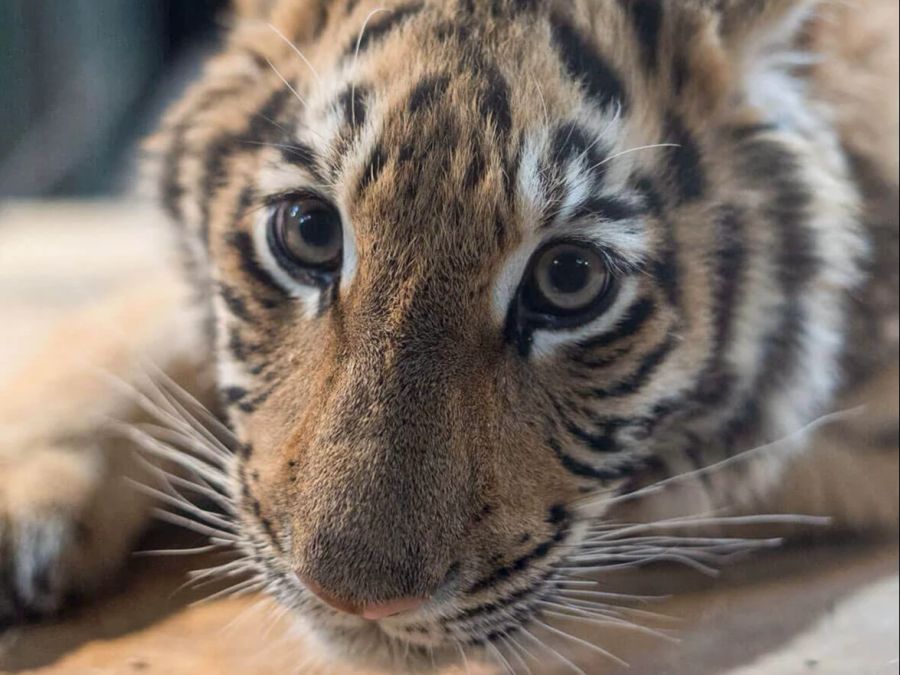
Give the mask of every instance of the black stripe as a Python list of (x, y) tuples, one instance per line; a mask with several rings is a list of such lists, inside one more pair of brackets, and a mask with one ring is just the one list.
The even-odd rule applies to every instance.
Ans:
[(523, 588), (499, 599), (490, 601), (464, 610), (441, 624), (446, 627), (456, 627), (467, 620), (484, 616), (488, 617), (519, 603), (523, 599), (544, 589), (546, 581), (557, 572), (553, 568), (544, 572), (539, 578)]
[(699, 380), (695, 398), (708, 405), (714, 405), (717, 401), (726, 402), (735, 378), (729, 373), (725, 360), (725, 354), (733, 339), (735, 313), (739, 307), (741, 290), (747, 255), (744, 244), (744, 222), (736, 207), (723, 207), (716, 216), (716, 244), (712, 275), (712, 313), (713, 321), (712, 352), (708, 364)]
[(600, 185), (605, 177), (606, 165), (604, 161), (607, 156), (606, 149), (582, 127), (578, 123), (570, 121), (559, 125), (554, 130), (550, 144), (550, 161), (555, 164), (558, 171), (562, 173), (569, 162), (574, 159), (579, 158), (586, 162), (596, 183), (595, 189), (600, 189)]
[(446, 91), (450, 82), (449, 76), (445, 74), (426, 76), (420, 80), (413, 89), (408, 102), (407, 109), (410, 114), (414, 114), (425, 108), (429, 107), (435, 103)]
[(249, 414), (253, 412), (263, 403), (269, 398), (276, 388), (275, 384), (249, 400), (245, 397), (235, 402), (236, 407), (242, 412), (246, 414)]
[(484, 177), (486, 169), (486, 163), (483, 151), (477, 144), (473, 144), (471, 150), (471, 156), (463, 180), (463, 186), (464, 190), (472, 190), (481, 182)]
[(324, 181), (322, 174), (318, 156), (314, 149), (308, 144), (295, 140), (287, 143), (281, 144), (280, 150), (281, 156), (284, 162), (306, 169), (313, 177), (320, 181)]
[(172, 220), (178, 224), (183, 224), (183, 217), (180, 202), (186, 190), (180, 181), (181, 164), (184, 158), (192, 150), (186, 142), (186, 137), (192, 126), (193, 118), (204, 113), (220, 103), (225, 98), (235, 95), (236, 91), (232, 88), (209, 91), (194, 110), (186, 114), (184, 119), (172, 128), (170, 148), (163, 161), (162, 173), (161, 200), (164, 208)]
[(244, 338), (237, 326), (233, 326), (229, 332), (228, 349), (232, 356), (238, 361), (245, 362), (252, 356), (261, 351), (261, 345), (253, 343), (248, 343)]
[(368, 47), (382, 39), (408, 19), (418, 13), (424, 7), (420, 2), (397, 6), (386, 13), (377, 15), (371, 19), (359, 37), (348, 46), (345, 52), (345, 56), (352, 56), (357, 53), (357, 43), (360, 55), (366, 51)]
[(678, 248), (675, 238), (673, 225), (666, 218), (663, 223), (665, 228), (665, 236), (662, 249), (655, 257), (652, 264), (652, 272), (662, 291), (667, 301), (672, 307), (679, 308), (681, 304), (680, 281), (680, 272), (678, 258)]
[(495, 64), (483, 64), (481, 71), (486, 80), (486, 84), (479, 101), (479, 111), (484, 118), (493, 121), (494, 129), (503, 137), (509, 136), (512, 126), (512, 115), (509, 97), (509, 87), (504, 77)]
[(248, 147), (248, 143), (260, 143), (274, 137), (279, 131), (276, 125), (283, 109), (292, 96), (291, 92), (285, 88), (280, 88), (271, 94), (258, 111), (250, 116), (248, 124), (242, 131), (226, 134), (213, 141), (208, 147), (204, 161), (204, 177), (200, 194), (201, 222), (203, 243), (208, 246), (208, 239), (211, 203), (220, 187), (224, 184), (227, 160), (234, 154)]
[(592, 433), (580, 427), (570, 420), (566, 420), (566, 428), (568, 432), (587, 448), (593, 452), (600, 453), (613, 453), (621, 451), (622, 447), (615, 438), (613, 434), (607, 431), (597, 434)]
[(627, 108), (627, 100), (621, 80), (586, 37), (581, 34), (567, 19), (558, 13), (554, 13), (550, 20), (554, 44), (567, 71), (572, 78), (579, 81), (584, 88), (588, 96), (602, 108), (607, 108), (620, 103), (623, 109)]
[(245, 388), (237, 386), (227, 386), (222, 389), (221, 392), (224, 405), (229, 406), (236, 404), (248, 396), (249, 392)]
[(498, 568), (485, 577), (475, 582), (465, 593), (474, 594), (490, 588), (526, 570), (535, 563), (547, 557), (562, 540), (566, 537), (571, 519), (568, 512), (563, 511), (562, 517), (554, 522), (555, 532), (549, 539), (540, 543), (528, 553), (518, 558), (508, 565)]
[(577, 347), (587, 350), (592, 350), (606, 347), (633, 336), (638, 333), (645, 323), (654, 317), (657, 309), (656, 304), (652, 298), (645, 297), (636, 301), (626, 312), (625, 318), (611, 331), (578, 342)]
[(609, 398), (625, 396), (635, 393), (645, 386), (657, 369), (675, 348), (678, 342), (674, 334), (670, 333), (663, 342), (649, 353), (645, 355), (637, 369), (623, 380), (611, 386), (592, 389), (589, 395), (595, 398)]
[(759, 440), (759, 428), (763, 420), (764, 402), (794, 376), (802, 345), (802, 338), (808, 319), (801, 302), (803, 290), (815, 274), (820, 264), (816, 251), (816, 240), (807, 223), (811, 206), (811, 193), (801, 177), (801, 167), (797, 157), (774, 139), (758, 138), (752, 136), (735, 145), (735, 155), (747, 184), (760, 188), (767, 197), (761, 211), (775, 231), (778, 241), (774, 251), (777, 276), (783, 296), (782, 308), (777, 325), (765, 339), (764, 351), (756, 378), (751, 388), (752, 393), (728, 423), (726, 433), (728, 449), (736, 449), (735, 443)]
[(595, 467), (580, 461), (563, 452), (562, 448), (554, 438), (550, 437), (546, 442), (563, 467), (569, 472), (581, 478), (585, 478), (603, 483), (620, 480), (634, 471), (625, 467), (615, 468), (603, 468)]
[(606, 196), (591, 196), (576, 206), (574, 218), (597, 218), (609, 221), (616, 221), (632, 219), (643, 215), (644, 210), (619, 198)]
[(701, 155), (697, 143), (678, 116), (671, 112), (667, 118), (666, 129), (666, 142), (674, 143), (678, 147), (670, 148), (666, 155), (669, 158), (674, 175), (672, 178), (677, 192), (679, 203), (691, 202), (703, 197), (707, 188), (707, 180), (702, 166)]
[(342, 113), (346, 124), (355, 130), (361, 127), (365, 124), (367, 117), (367, 101), (369, 94), (368, 88), (363, 85), (358, 84), (352, 87), (348, 87), (338, 96), (338, 105)]
[(652, 73), (656, 71), (659, 60), (660, 34), (663, 22), (663, 4), (658, 0), (619, 0), (633, 24), (640, 45), (642, 60), (645, 68)]
[(741, 142), (752, 139), (753, 137), (776, 130), (778, 126), (769, 122), (760, 122), (752, 124), (747, 124), (734, 127), (731, 131), (731, 136), (734, 141)]
[(280, 295), (285, 294), (284, 290), (262, 266), (258, 263), (252, 238), (249, 233), (242, 231), (230, 232), (226, 237), (227, 244), (232, 247), (239, 257), (240, 261), (240, 268), (247, 277), (269, 290), (276, 292)]
[(242, 321), (249, 322), (254, 320), (247, 307), (246, 302), (237, 292), (235, 289), (223, 282), (218, 282), (219, 294), (231, 314)]
[(364, 192), (370, 185), (376, 182), (381, 174), (388, 159), (382, 144), (379, 142), (373, 147), (368, 160), (361, 176), (357, 190), (360, 193)]

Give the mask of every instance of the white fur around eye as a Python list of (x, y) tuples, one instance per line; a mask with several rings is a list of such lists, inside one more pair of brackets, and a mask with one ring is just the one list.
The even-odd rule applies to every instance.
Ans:
[(317, 287), (302, 283), (296, 280), (279, 265), (270, 248), (267, 235), (270, 221), (275, 207), (270, 207), (261, 210), (253, 225), (252, 237), (256, 254), (261, 265), (284, 290), (292, 297), (300, 301), (304, 315), (308, 318), (314, 318), (318, 312), (322, 290)]
[(633, 304), (637, 295), (638, 280), (631, 278), (621, 281), (616, 299), (610, 307), (596, 318), (589, 322), (575, 328), (559, 330), (536, 330), (533, 335), (532, 352), (534, 358), (540, 358), (551, 354), (560, 346), (569, 344), (605, 333), (615, 328), (624, 317), (625, 310)]

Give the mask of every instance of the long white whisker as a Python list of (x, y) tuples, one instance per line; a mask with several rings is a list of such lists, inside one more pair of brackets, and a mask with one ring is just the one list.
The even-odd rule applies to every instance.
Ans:
[(319, 86), (322, 86), (322, 80), (319, 74), (301, 50), (272, 23), (267, 23), (268, 27), (294, 51), (308, 68), (316, 79)]
[(308, 107), (307, 101), (305, 99), (295, 88), (278, 70), (268, 57), (264, 57), (265, 60), (276, 75), (293, 95), (305, 108)]
[[(750, 456), (763, 453), (801, 440), (805, 436), (832, 422), (839, 421), (860, 414), (866, 406), (858, 406), (825, 414), (813, 420), (799, 429), (773, 441), (740, 452), (720, 461), (692, 471), (682, 473), (662, 480), (640, 489), (615, 498), (600, 497), (604, 504), (612, 504), (633, 499), (648, 494), (655, 493), (671, 483), (676, 483), (720, 470), (726, 466), (746, 460)], [(592, 501), (586, 501), (585, 504), (592, 504)], [(589, 497), (580, 499), (592, 499)]]
[(210, 526), (221, 528), (224, 532), (236, 533), (235, 524), (224, 519), (213, 513), (196, 506), (179, 494), (177, 497), (134, 480), (127, 479), (133, 486), (140, 491), (158, 500), (182, 510)]
[(597, 645), (578, 637), (565, 632), (535, 618), (536, 623), (546, 629), (566, 639), (568, 639), (587, 647), (611, 660), (616, 663), (624, 667), (628, 668), (628, 663), (610, 652)]
[(196, 555), (220, 551), (226, 547), (220, 544), (210, 544), (210, 545), (187, 548), (165, 549), (158, 549), (138, 550), (131, 554), (136, 557), (170, 557), (179, 556)]
[(558, 651), (549, 645), (539, 639), (526, 629), (522, 628), (521, 630), (523, 635), (528, 637), (539, 646), (555, 655), (561, 662), (580, 675), (587, 675), (587, 673)]
[(154, 516), (159, 519), (185, 528), (201, 534), (212, 536), (222, 539), (237, 542), (237, 538), (229, 532), (224, 531), (204, 525), (188, 518), (160, 509), (154, 509)]
[(356, 107), (354, 103), (355, 99), (356, 85), (356, 74), (358, 65), (359, 55), (364, 34), (369, 22), (376, 14), (388, 11), (386, 8), (381, 7), (373, 10), (366, 16), (363, 23), (356, 41), (354, 52), (354, 57), (351, 69), (352, 78), (350, 87), (351, 115), (351, 123), (354, 128), (356, 125)]

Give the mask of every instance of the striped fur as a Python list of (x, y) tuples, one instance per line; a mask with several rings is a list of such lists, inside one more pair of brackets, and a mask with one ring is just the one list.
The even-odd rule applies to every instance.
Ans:
[[(314, 577), (338, 597), (358, 603), (437, 593), (435, 603), (421, 616), (384, 622), (379, 630), (411, 647), (411, 658), (457, 658), (456, 645), (481, 645), (529, 623), (538, 601), (593, 518), (604, 516), (602, 499), (588, 512), (573, 505), (586, 493), (613, 496), (660, 478), (705, 466), (792, 432), (836, 406), (838, 395), (864, 381), (885, 356), (850, 374), (842, 366), (859, 345), (846, 344), (847, 329), (865, 317), (848, 299), (866, 288), (871, 233), (860, 216), (861, 201), (838, 137), (788, 58), (812, 4), (795, 0), (672, 3), (650, 0), (396, 2), (285, 0), (248, 5), (225, 50), (165, 122), (161, 197), (177, 227), (200, 294), (210, 302), (222, 402), (247, 450), (240, 469), (247, 535), (287, 602), (344, 652), (388, 660), (391, 649), (370, 624), (338, 615), (312, 599), (287, 570)], [(572, 331), (524, 330), (511, 317), (514, 296), (533, 252), (545, 241), (575, 237), (608, 251), (619, 289), (607, 312)], [(265, 247), (264, 227), (273, 199), (303, 189), (313, 189), (333, 200), (345, 223), (344, 268), (332, 287), (303, 286), (284, 274)], [(896, 357), (895, 334), (872, 336), (871, 350)]]

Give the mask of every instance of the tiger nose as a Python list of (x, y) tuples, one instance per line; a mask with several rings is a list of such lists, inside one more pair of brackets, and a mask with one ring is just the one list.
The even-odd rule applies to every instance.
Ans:
[(338, 598), (330, 594), (314, 581), (302, 575), (298, 575), (302, 583), (320, 600), (334, 609), (346, 613), (360, 616), (365, 619), (373, 621), (390, 617), (403, 613), (413, 611), (419, 608), (427, 602), (428, 598), (401, 598), (379, 603), (353, 603)]

